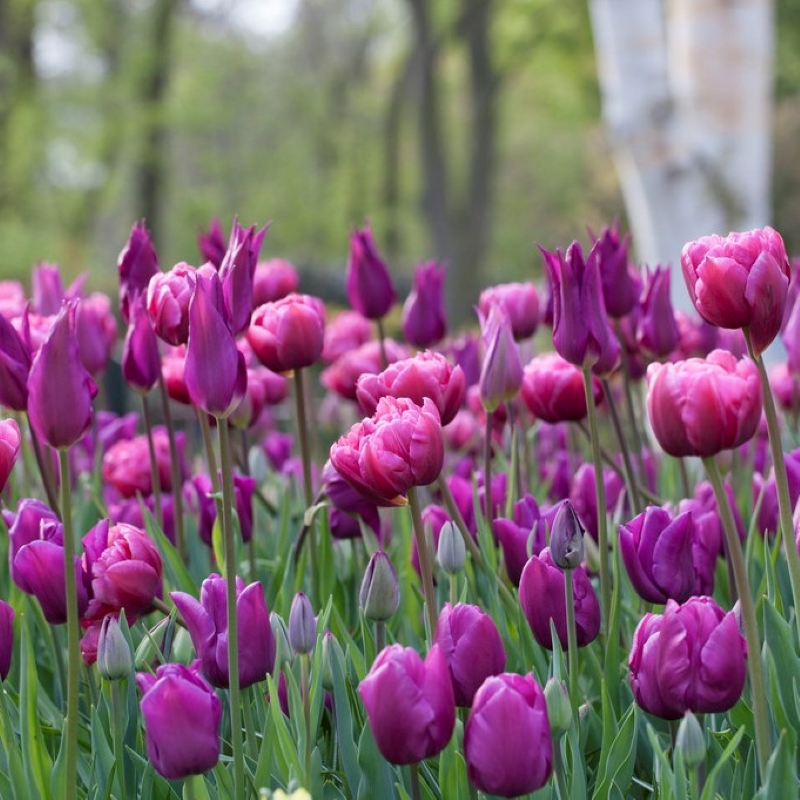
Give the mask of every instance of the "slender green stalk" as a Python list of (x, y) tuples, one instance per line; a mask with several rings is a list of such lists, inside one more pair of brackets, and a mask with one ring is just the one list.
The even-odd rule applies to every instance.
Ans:
[(432, 643), (432, 638), (435, 634), (438, 620), (438, 613), (433, 583), (432, 568), (429, 549), (427, 544), (416, 487), (411, 487), (407, 494), (418, 551), (426, 615), (427, 640), (429, 647)]
[(566, 614), (568, 649), (567, 647), (569, 678), (568, 676), (570, 701), (574, 709), (580, 705), (578, 694), (578, 652), (573, 585), (573, 569), (564, 569)]
[(520, 428), (519, 421), (515, 412), (513, 403), (508, 403), (508, 419), (511, 432), (511, 456), (510, 475), (512, 483), (508, 490), (505, 512), (506, 517), (512, 516), (514, 502), (523, 495), (521, 470), (520, 463), (519, 444)]
[(385, 647), (385, 621), (379, 620), (375, 622), (374, 630), (376, 650), (376, 653), (380, 653)]
[(309, 656), (306, 652), (299, 655), (300, 663), (300, 689), (303, 708), (303, 714), (305, 730), (304, 769), (305, 774), (304, 781), (304, 785), (308, 786), (312, 786), (311, 761), (311, 728), (310, 705), (310, 689), (309, 680), (310, 674)]
[[(208, 466), (213, 491), (217, 495), (220, 491), (219, 474), (208, 415), (207, 413), (198, 407), (196, 410)], [(222, 424), (217, 419), (217, 425)]]
[(774, 400), (766, 369), (761, 355), (754, 356), (749, 330), (744, 329), (745, 336), (750, 354), (758, 368), (762, 387), (763, 405), (767, 423), (769, 439), (773, 463), (779, 507), (780, 528), (778, 535), (783, 535), (783, 543), (790, 577), (798, 639), (800, 639), (800, 557), (796, 546), (793, 518), (793, 511), (789, 492), (787, 472)]
[(162, 412), (168, 435), (171, 469), (171, 476), (174, 512), (177, 549), (182, 556), (186, 558), (181, 477), (179, 460), (174, 427), (171, 414), (168, 395), (162, 373), (159, 371), (159, 387), (162, 403)]
[(377, 321), (378, 335), (379, 344), (381, 359), (382, 369), (385, 369), (389, 365), (385, 343), (386, 338), (385, 327), (383, 323), (383, 319), (379, 318)]
[[(297, 424), (300, 442), (303, 471), (304, 497), (306, 509), (310, 508), (313, 504), (313, 495), (310, 448), (307, 419), (307, 411), (303, 370), (297, 369), (294, 373)], [(310, 553), (311, 579), (311, 595), (312, 603), (319, 603), (318, 590), (318, 579), (319, 575), (317, 546), (316, 545), (316, 524), (313, 518), (308, 528), (308, 546)]]
[(253, 687), (249, 687), (245, 692), (244, 702), (242, 703), (244, 723), (246, 734), (246, 744), (249, 756), (253, 762), (257, 762), (259, 753), (258, 742), (256, 735), (252, 708), (253, 700), (251, 694)]
[(633, 512), (636, 516), (643, 510), (635, 471), (634, 471), (626, 438), (618, 414), (609, 382), (607, 378), (602, 378), (602, 385), (606, 401), (617, 440), (619, 445), (623, 463), (623, 476)]
[(486, 414), (486, 419), (484, 443), (484, 513), (487, 524), (491, 530), (493, 524), (494, 512), (491, 489), (492, 471), (492, 413), (487, 411)]
[(244, 798), (244, 757), (242, 743), (241, 708), (238, 657), (238, 617), (236, 603), (236, 551), (232, 518), (232, 510), (235, 504), (228, 425), (226, 419), (217, 419), (217, 427), (220, 452), (223, 500), (222, 507), (222, 530), (224, 547), (227, 606), (229, 690), (231, 721), (231, 735), (234, 771), (234, 797)]
[(421, 800), (421, 791), (419, 777), (418, 766), (415, 762), (409, 765), (411, 789), (411, 796), (412, 800)]
[(457, 598), (458, 594), (457, 589), (457, 579), (456, 575), (451, 574), (449, 577), (449, 598), (451, 606), (455, 606), (457, 603)]
[(592, 377), (590, 369), (583, 369), (585, 393), (595, 476), (595, 485), (597, 504), (599, 566), (602, 613), (606, 631), (610, 621), (611, 595), (607, 524), (607, 509), (602, 460), (601, 456), (598, 424), (592, 386)]
[(152, 421), (148, 402), (145, 394), (140, 394), (145, 429), (148, 445), (151, 474), (152, 493), (154, 500), (154, 504), (155, 516), (160, 530), (163, 532), (164, 524), (161, 495), (161, 485), (160, 478), (152, 432)]
[(77, 796), (77, 772), (79, 676), (81, 666), (79, 620), (75, 570), (75, 549), (72, 519), (71, 492), (69, 470), (69, 448), (61, 448), (59, 452), (59, 459), (61, 482), (61, 504), (63, 531), (65, 598), (67, 615), (68, 657), (67, 710), (64, 726), (65, 746), (66, 800), (74, 800)]
[(119, 800), (124, 800), (127, 796), (127, 786), (124, 741), (124, 734), (127, 721), (126, 706), (121, 697), (121, 681), (112, 680), (111, 687), (112, 714), (114, 718), (114, 757), (117, 768), (117, 776), (119, 783)]
[(762, 648), (757, 623), (754, 604), (749, 584), (743, 552), (719, 468), (713, 457), (704, 457), (703, 462), (714, 491), (730, 558), (737, 587), (748, 654), (747, 661), (750, 679), (755, 732), (755, 741), (760, 771), (762, 778), (766, 775), (766, 765), (771, 752), (770, 727), (766, 688), (761, 657)]
[(567, 800), (570, 796), (568, 792), (565, 775), (564, 761), (561, 752), (561, 741), (553, 740), (553, 770), (556, 776), (558, 791), (560, 800)]
[[(249, 451), (249, 446), (247, 429), (242, 427), (240, 434), (242, 457), (241, 465), (242, 473), (246, 476), (250, 477), (250, 470), (248, 457)], [(248, 543), (248, 553), (249, 573), (250, 581), (256, 581), (256, 542), (254, 533), (252, 533)]]
[(45, 455), (42, 450), (39, 440), (32, 425), (28, 424), (28, 428), (35, 457), (37, 463), (49, 504), (52, 510), (61, 518), (63, 513), (59, 506), (57, 491), (51, 467), (51, 462), (45, 459)]

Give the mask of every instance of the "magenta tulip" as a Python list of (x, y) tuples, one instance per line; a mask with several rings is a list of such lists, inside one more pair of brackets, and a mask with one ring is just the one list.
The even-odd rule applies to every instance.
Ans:
[(125, 380), (134, 391), (145, 394), (154, 388), (158, 380), (161, 364), (157, 338), (141, 296), (136, 302), (131, 312), (129, 327), (124, 341), (122, 359), (122, 373)]
[(12, 656), (14, 635), (13, 630), (13, 625), (15, 613), (13, 607), (4, 601), (0, 599), (0, 681), (5, 681), (10, 670)]
[[(521, 390), (521, 396), (527, 407), (536, 418), (552, 423), (579, 421), (585, 418), (587, 413), (583, 374), (579, 368), (564, 359), (556, 353), (551, 352), (535, 356), (524, 368)], [(602, 384), (593, 376), (592, 385), (595, 404), (599, 403), (603, 396)]]
[(31, 347), (27, 308), (20, 317), (21, 335), (8, 319), (0, 313), (0, 404), (12, 410), (23, 411), (27, 409), (28, 397), (27, 383), (31, 365)]
[(670, 268), (658, 266), (653, 272), (647, 271), (647, 278), (641, 302), (641, 312), (637, 327), (637, 343), (643, 350), (657, 358), (663, 358), (670, 354), (678, 345), (680, 340), (680, 332), (676, 321), (670, 296)]
[(484, 409), (490, 413), (496, 410), (500, 405), (513, 399), (519, 391), (522, 383), (523, 370), (518, 346), (514, 339), (510, 321), (503, 307), (494, 303), (490, 308), (488, 316), (481, 319), (481, 332), (484, 348), (483, 362), (479, 382), (480, 396)]
[(8, 419), (0, 420), (0, 492), (2, 492), (9, 478), (17, 459), (20, 450), (21, 442), (21, 437), (19, 427), (15, 419)]
[(226, 253), (227, 246), (221, 224), (218, 218), (214, 217), (209, 224), (208, 231), (199, 230), (197, 240), (198, 248), (201, 256), (204, 261), (210, 263), (218, 270)]
[(137, 296), (147, 292), (150, 280), (158, 271), (158, 261), (156, 253), (144, 223), (139, 221), (133, 226), (126, 245), (121, 252), (118, 259), (118, 269), (120, 288), (119, 297), (121, 317), (127, 325), (130, 320), (130, 314)]
[(494, 285), (483, 290), (479, 296), (478, 307), (483, 315), (487, 318), (492, 304), (496, 303), (501, 305), (507, 314), (515, 341), (520, 341), (531, 337), (537, 328), (540, 316), (538, 290), (531, 282)]
[(197, 281), (197, 269), (182, 261), (165, 273), (155, 273), (147, 285), (146, 303), (147, 311), (157, 336), (168, 344), (175, 346), (187, 343), (189, 332), (189, 307)]
[(219, 269), (225, 310), (233, 334), (238, 335), (246, 329), (250, 321), (253, 308), (254, 280), (259, 251), (267, 228), (257, 231), (255, 224), (246, 230), (234, 219), (228, 247)]
[(434, 260), (415, 267), (412, 290), (403, 306), (402, 326), (405, 339), (410, 343), (421, 348), (430, 347), (443, 339), (446, 332), (446, 312), (444, 302), (443, 289), (445, 273), (445, 267)]
[(385, 264), (378, 253), (370, 227), (366, 225), (362, 230), (353, 231), (350, 240), (350, 249), (345, 282), (347, 297), (352, 307), (368, 319), (380, 319), (386, 315), (395, 302), (396, 296), (391, 277)]
[(253, 281), (253, 307), (257, 307), (266, 303), (276, 301), (292, 293), (297, 292), (299, 284), (299, 277), (296, 269), (289, 261), (277, 258), (257, 263)]

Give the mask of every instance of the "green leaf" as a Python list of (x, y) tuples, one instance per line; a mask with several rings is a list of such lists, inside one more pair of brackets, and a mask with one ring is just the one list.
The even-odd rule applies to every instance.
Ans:
[(170, 583), (174, 589), (194, 594), (196, 590), (195, 582), (182, 558), (176, 549), (159, 528), (156, 521), (147, 509), (143, 508), (146, 530), (157, 545), (163, 560)]
[(377, 798), (388, 800), (394, 796), (393, 788), (395, 779), (392, 769), (377, 747), (369, 725), (365, 725), (360, 738), (358, 748), (358, 763), (362, 772), (357, 795), (358, 800), (373, 800)]
[(338, 642), (334, 637), (330, 642), (331, 666), (333, 680), (334, 710), (336, 733), (338, 752), (349, 788), (351, 796), (355, 797), (357, 793), (360, 779), (360, 772), (358, 764), (358, 754), (353, 733), (353, 721), (349, 697), (345, 683), (344, 668), (345, 657)]
[(723, 751), (714, 764), (713, 768), (708, 773), (701, 798), (701, 800), (712, 800), (715, 796), (715, 789), (716, 783), (724, 767), (736, 751), (745, 732), (743, 728), (739, 728), (733, 736)]
[[(600, 773), (593, 797), (600, 798), (608, 797), (614, 785), (625, 797), (632, 778), (636, 753), (636, 723), (637, 717), (636, 706), (632, 704), (623, 716), (616, 734), (610, 747), (606, 748), (606, 727), (605, 723), (606, 711), (604, 707), (604, 736), (600, 759)], [(604, 703), (609, 702), (604, 696)]]
[(798, 781), (795, 766), (795, 736), (787, 730), (782, 730), (777, 746), (768, 760), (763, 786), (756, 795), (756, 800), (784, 800), (791, 797), (796, 797), (798, 792)]
[(782, 709), (787, 714), (794, 730), (800, 730), (800, 719), (795, 701), (795, 693), (800, 685), (800, 659), (793, 643), (793, 632), (791, 626), (778, 612), (774, 605), (766, 599), (763, 602), (764, 639), (775, 664), (775, 671), (778, 678), (776, 687), (780, 695)]

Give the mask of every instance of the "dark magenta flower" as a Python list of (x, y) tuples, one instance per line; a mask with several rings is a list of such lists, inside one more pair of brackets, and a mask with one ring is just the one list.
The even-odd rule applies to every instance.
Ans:
[[(202, 541), (208, 546), (212, 545), (213, 528), (217, 518), (217, 510), (216, 503), (213, 497), (213, 486), (210, 476), (203, 474), (197, 474), (184, 486), (193, 488), (198, 514), (198, 533)], [(234, 473), (233, 479), (236, 510), (243, 541), (248, 543), (252, 536), (253, 516), (252, 499), (256, 486), (256, 482), (253, 478)]]
[(464, 738), (464, 755), (470, 780), (479, 790), (495, 796), (516, 797), (535, 791), (546, 783), (552, 771), (552, 739), (544, 692), (532, 676), (505, 673), (487, 678), (477, 692), (465, 727)]
[(538, 325), (540, 315), (538, 291), (531, 282), (519, 283), (498, 284), (483, 290), (479, 296), (478, 307), (484, 317), (488, 317), (492, 303), (496, 303), (501, 305), (507, 314), (515, 340), (519, 341), (532, 337)]
[(123, 321), (128, 325), (130, 318), (130, 313), (137, 295), (147, 293), (149, 281), (159, 270), (157, 256), (144, 222), (138, 222), (133, 226), (126, 245), (121, 252), (118, 259), (118, 271), (120, 287), (119, 296), (120, 310)]
[(95, 375), (106, 368), (117, 339), (117, 324), (112, 312), (110, 297), (101, 293), (93, 293), (78, 300), (75, 315), (75, 331), (80, 361), (91, 375)]
[(5, 681), (10, 670), (13, 647), (14, 634), (13, 633), (13, 624), (15, 613), (13, 608), (9, 604), (0, 599), (0, 681)]
[(23, 411), (27, 409), (28, 395), (27, 383), (31, 365), (31, 348), (27, 308), (20, 317), (22, 335), (6, 317), (0, 314), (0, 404), (12, 410)]
[(648, 270), (641, 302), (641, 311), (637, 328), (637, 343), (646, 352), (657, 358), (666, 358), (680, 343), (680, 332), (675, 316), (670, 296), (670, 268), (658, 266), (652, 271)]
[(196, 286), (198, 272), (196, 268), (184, 262), (180, 262), (167, 272), (154, 274), (147, 287), (146, 302), (147, 311), (157, 336), (168, 344), (175, 346), (187, 343), (189, 334), (189, 306)]
[(380, 319), (386, 315), (395, 302), (396, 296), (391, 277), (385, 264), (378, 253), (370, 227), (366, 225), (362, 230), (353, 231), (350, 240), (350, 249), (345, 282), (347, 297), (352, 307), (368, 319)]
[(424, 662), (415, 650), (396, 644), (383, 649), (377, 656), (368, 674), (359, 685), (358, 690), (364, 704), (371, 729), (379, 750), (388, 761), (395, 764), (412, 764), (436, 755), (448, 744), (455, 726), (455, 704), (452, 684), (446, 660), (438, 646), (433, 644)]
[(161, 367), (165, 385), (168, 394), (171, 399), (181, 404), (188, 405), (192, 403), (185, 381), (185, 369), (186, 345), (180, 345), (169, 350), (162, 358)]
[[(101, 468), (103, 480), (117, 491), (124, 499), (140, 494), (146, 497), (153, 493), (153, 488), (148, 439), (146, 435), (140, 435), (129, 439), (123, 439), (113, 444), (103, 455)], [(172, 490), (172, 477), (169, 440), (166, 428), (156, 425), (151, 432), (161, 490), (167, 492)], [(181, 436), (178, 443), (179, 455), (181, 457), (185, 443), (185, 436)]]
[(161, 362), (157, 338), (142, 298), (139, 296), (131, 312), (130, 321), (124, 342), (121, 366), (124, 379), (131, 388), (142, 394), (149, 392), (157, 383), (161, 368)]
[(668, 599), (663, 615), (646, 614), (639, 623), (634, 633), (629, 661), (630, 684), (637, 704), (650, 713), (665, 719), (679, 719), (687, 711), (698, 713), (716, 713), (728, 710), (738, 701), (744, 687), (746, 676), (746, 644), (733, 611), (725, 613), (711, 597), (692, 597), (682, 605)]
[(16, 555), (23, 546), (40, 539), (52, 540), (60, 546), (63, 541), (63, 529), (57, 514), (41, 500), (30, 498), (26, 498), (19, 501), (16, 513), (4, 508), (2, 516), (9, 532), (9, 564), (12, 580), (25, 591), (29, 591), (25, 586), (24, 578), (17, 570), (15, 564)]
[(9, 478), (17, 459), (20, 450), (21, 438), (19, 427), (17, 422), (12, 418), (0, 420), (0, 493), (3, 491)]
[[(527, 407), (535, 417), (551, 424), (570, 421), (579, 421), (585, 418), (587, 414), (586, 400), (583, 375), (580, 369), (553, 351), (535, 356), (524, 368), (521, 390), (521, 396)], [(595, 404), (599, 404), (603, 396), (602, 383), (592, 376), (592, 385)]]
[(638, 301), (641, 286), (637, 276), (628, 267), (628, 250), (630, 242), (630, 233), (620, 239), (619, 226), (617, 222), (613, 227), (605, 227), (598, 238), (590, 232), (593, 243), (591, 257), (597, 261), (605, 307), (611, 317), (622, 318), (632, 310)]
[(204, 261), (212, 264), (215, 268), (219, 269), (226, 252), (227, 248), (223, 231), (219, 219), (214, 216), (209, 223), (208, 231), (199, 230), (197, 240), (199, 252)]
[[(355, 349), (343, 354), (321, 373), (320, 380), (324, 387), (347, 400), (357, 400), (356, 390), (357, 382), (363, 374), (377, 374), (384, 368), (379, 341), (369, 341)], [(390, 364), (410, 356), (408, 349), (404, 346), (391, 339), (384, 339), (384, 345), (387, 363)]]
[(417, 266), (414, 272), (412, 289), (403, 306), (402, 325), (404, 337), (410, 343), (421, 348), (430, 347), (443, 339), (446, 332), (446, 315), (443, 292), (445, 267), (434, 260)]
[[(590, 463), (584, 463), (573, 474), (572, 485), (569, 494), (569, 498), (585, 529), (596, 542), (598, 535), (598, 526), (597, 503), (594, 465)], [(603, 469), (603, 476), (607, 507), (611, 514), (616, 508), (620, 498), (625, 490), (624, 480), (617, 471), (608, 467)], [(627, 509), (627, 497), (623, 506)]]
[[(199, 601), (185, 592), (171, 592), (170, 596), (186, 623), (204, 675), (216, 687), (225, 688), (229, 687), (226, 580), (217, 574), (211, 574), (203, 583)], [(244, 582), (236, 577), (236, 611), (238, 619), (238, 659), (240, 687), (244, 688), (265, 679), (267, 673), (273, 670), (276, 651), (275, 639), (269, 623), (269, 616), (261, 583), (256, 581), (245, 587)]]
[(530, 494), (525, 494), (521, 499), (515, 502), (513, 510), (513, 518), (498, 517), (493, 520), (493, 531), (503, 553), (503, 558), (509, 578), (514, 586), (518, 586), (523, 570), (531, 555), (537, 555), (546, 545), (547, 518), (541, 514), (536, 500)]
[(219, 269), (225, 308), (232, 332), (237, 335), (243, 332), (248, 326), (254, 305), (253, 289), (256, 266), (261, 245), (267, 229), (266, 227), (257, 232), (255, 224), (247, 229), (239, 225), (238, 220), (234, 220), (228, 247)]
[(494, 303), (490, 308), (488, 316), (481, 319), (481, 331), (484, 348), (483, 361), (479, 380), (480, 396), (484, 409), (490, 413), (496, 410), (500, 405), (513, 399), (519, 391), (522, 383), (523, 371), (519, 349), (514, 339), (509, 319), (503, 307)]
[(276, 301), (288, 295), (297, 291), (299, 284), (299, 278), (296, 268), (287, 260), (277, 258), (257, 263), (253, 281), (253, 307), (257, 307), (266, 303)]
[[(768, 477), (764, 480), (757, 472), (754, 476), (753, 498), (755, 503), (760, 496), (761, 500), (757, 521), (757, 531), (763, 535), (765, 532), (774, 533), (779, 529), (779, 508), (774, 469), (772, 469)], [(800, 497), (800, 448), (785, 454), (785, 464), (788, 482), (790, 505), (794, 510)]]
[(159, 666), (154, 677), (151, 673), (137, 673), (136, 682), (143, 695), (140, 705), (145, 727), (148, 757), (159, 774), (171, 781), (202, 773), (214, 767), (219, 759), (221, 745), (219, 731), (223, 705), (210, 685), (193, 670), (181, 664), (169, 663)]
[(486, 678), (503, 672), (506, 662), (506, 654), (500, 635), (492, 618), (476, 605), (459, 603), (453, 606), (446, 602), (440, 613), (434, 639), (445, 657), (453, 684), (456, 705), (467, 707), (472, 705), (475, 694)]

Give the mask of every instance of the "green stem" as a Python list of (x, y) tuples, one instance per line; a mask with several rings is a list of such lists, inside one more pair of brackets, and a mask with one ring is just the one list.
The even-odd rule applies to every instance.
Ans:
[[(313, 495), (310, 448), (308, 432), (307, 415), (303, 370), (297, 369), (294, 375), (297, 424), (300, 442), (303, 471), (304, 497), (306, 510), (313, 505)], [(317, 589), (317, 582), (319, 574), (317, 561), (318, 557), (316, 542), (316, 524), (313, 519), (308, 528), (308, 546), (310, 553), (311, 579), (311, 594), (312, 604), (319, 601)]]
[(416, 487), (411, 486), (407, 494), (418, 551), (426, 615), (427, 641), (430, 648), (437, 627), (438, 615), (432, 575), (432, 568), (429, 549), (427, 544)]
[(127, 797), (127, 786), (124, 741), (124, 734), (127, 721), (126, 707), (121, 698), (120, 681), (116, 680), (110, 682), (111, 686), (112, 713), (114, 718), (114, 756), (117, 767), (117, 775), (119, 782), (119, 797), (123, 800)]
[(638, 488), (638, 483), (631, 459), (629, 450), (616, 407), (608, 378), (602, 378), (602, 385), (606, 401), (617, 440), (619, 445), (623, 463), (623, 475), (633, 514), (638, 515), (642, 510), (641, 500)]
[(43, 453), (39, 440), (32, 425), (28, 424), (28, 428), (35, 458), (37, 463), (49, 504), (52, 510), (61, 518), (63, 513), (59, 506), (57, 491), (51, 467), (51, 462), (45, 459), (45, 453)]
[(451, 606), (454, 607), (457, 603), (457, 579), (455, 575), (449, 575), (449, 598)]
[(747, 661), (750, 679), (754, 721), (756, 750), (762, 779), (766, 774), (766, 766), (771, 751), (770, 730), (766, 690), (761, 657), (761, 645), (754, 604), (747, 575), (743, 552), (719, 468), (713, 457), (704, 457), (703, 462), (714, 491), (737, 587), (748, 654)]
[(484, 514), (488, 528), (492, 530), (494, 513), (491, 488), (492, 470), (492, 412), (486, 411), (486, 419), (484, 443)]
[(766, 418), (776, 484), (779, 507), (780, 528), (778, 535), (783, 535), (783, 544), (789, 571), (798, 637), (800, 640), (800, 560), (795, 539), (793, 513), (789, 491), (787, 473), (774, 399), (771, 389), (765, 365), (761, 356), (754, 356), (749, 330), (744, 330), (749, 352), (758, 368), (761, 382), (764, 410)]
[(569, 797), (565, 776), (565, 771), (563, 758), (561, 752), (561, 742), (555, 739), (552, 746), (553, 754), (553, 768), (556, 778), (560, 800), (567, 800)]
[(244, 760), (242, 742), (241, 711), (238, 656), (239, 643), (238, 638), (238, 623), (236, 587), (236, 550), (232, 520), (232, 510), (235, 504), (228, 425), (226, 419), (217, 419), (217, 426), (221, 463), (223, 499), (222, 508), (222, 529), (225, 559), (225, 571), (227, 594), (228, 658), (230, 712), (231, 716), (231, 735), (234, 770), (234, 797), (244, 798)]
[(61, 448), (59, 452), (59, 458), (61, 485), (61, 506), (63, 530), (65, 597), (67, 615), (68, 657), (67, 708), (64, 734), (66, 738), (65, 769), (66, 775), (66, 800), (74, 800), (77, 796), (77, 769), (79, 678), (81, 661), (80, 652), (80, 639), (75, 569), (75, 550), (72, 520), (71, 494), (69, 470), (69, 448)]
[(411, 796), (412, 800), (421, 800), (421, 791), (419, 777), (418, 766), (415, 762), (409, 765), (411, 789)]
[(377, 321), (378, 337), (381, 359), (382, 369), (385, 369), (389, 365), (385, 343), (386, 338), (385, 327), (383, 323), (383, 319), (379, 318)]
[[(242, 456), (242, 473), (246, 476), (250, 477), (250, 471), (248, 455), (249, 453), (249, 446), (247, 429), (243, 428), (240, 433)], [(256, 544), (254, 531), (252, 532), (248, 545), (249, 576), (251, 582), (256, 580)]]
[(578, 651), (573, 588), (573, 569), (564, 569), (566, 613), (568, 648), (567, 647), (569, 678), (569, 689), (570, 701), (574, 709), (580, 705), (578, 694)]
[(310, 704), (309, 671), (309, 656), (306, 652), (300, 655), (300, 689), (303, 708), (303, 714), (305, 730), (304, 767), (305, 774), (304, 783), (305, 786), (312, 786), (311, 763), (311, 727)]
[[(208, 466), (209, 474), (211, 480), (213, 492), (218, 495), (221, 489), (219, 481), (219, 474), (208, 415), (206, 412), (198, 407), (196, 410)], [(217, 420), (217, 425), (221, 424), (220, 420)]]
[(259, 753), (252, 708), (252, 697), (249, 695), (252, 688), (245, 690), (245, 695), (244, 702), (242, 703), (244, 722), (246, 734), (246, 743), (249, 756), (254, 763), (257, 762)]
[(376, 653), (380, 653), (385, 647), (385, 622), (381, 620), (375, 622), (374, 632), (375, 636)]
[(599, 430), (592, 385), (592, 377), (590, 369), (586, 368), (583, 371), (585, 393), (595, 476), (595, 485), (597, 504), (598, 542), (602, 615), (606, 629), (610, 621), (611, 595), (607, 525), (607, 510), (602, 461), (600, 447)]
[(159, 371), (159, 388), (162, 404), (162, 410), (165, 426), (167, 430), (170, 456), (172, 489), (177, 548), (178, 552), (185, 558), (186, 556), (181, 479), (179, 458), (175, 436), (175, 432), (170, 409), (169, 398), (163, 376)]
[(160, 477), (153, 438), (152, 433), (152, 421), (148, 402), (145, 394), (140, 394), (145, 431), (148, 443), (151, 474), (152, 493), (154, 500), (154, 504), (155, 516), (160, 530), (163, 532), (164, 528), (164, 523), (161, 496), (161, 486)]

